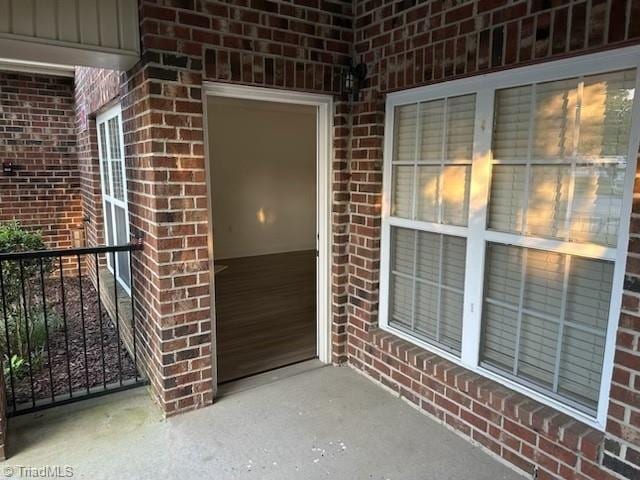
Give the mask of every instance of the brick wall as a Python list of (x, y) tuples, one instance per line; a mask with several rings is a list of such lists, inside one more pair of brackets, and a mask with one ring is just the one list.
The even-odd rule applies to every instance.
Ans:
[(539, 467), (539, 478), (640, 478), (640, 335), (637, 239), (640, 229), (634, 208), (627, 288), (620, 325), (607, 430), (605, 435), (542, 405), (377, 329), (380, 234), (381, 171), (385, 93), (392, 91), (617, 46), (640, 42), (640, 1), (533, 1), (479, 0), (462, 2), (357, 0), (356, 4), (355, 50), (369, 68), (370, 80), (362, 101), (353, 105), (351, 157), (348, 311), (348, 362), (441, 422), (524, 472), (531, 473)]
[(18, 220), (25, 226), (42, 231), (46, 244), (53, 248), (66, 248), (72, 245), (71, 229), (82, 226), (82, 212), (79, 189), (79, 172), (76, 151), (76, 139), (74, 127), (73, 78), (0, 72), (0, 162), (13, 162), (14, 174), (0, 173), (0, 222)]
[(97, 133), (95, 114), (103, 107), (116, 99), (120, 92), (120, 72), (93, 68), (78, 67), (75, 71), (75, 86), (74, 91), (75, 113), (75, 127), (77, 142), (77, 153), (78, 159), (81, 202), (84, 214), (88, 220), (85, 225), (86, 245), (105, 245), (103, 220)]
[[(377, 329), (380, 231), (381, 174), (385, 92), (396, 90), (640, 41), (640, 23), (629, 20), (640, 15), (638, 0), (548, 1), (473, 0), (468, 2), (400, 0), (393, 1), (251, 0), (233, 1), (149, 0), (140, 2), (142, 61), (117, 82), (108, 72), (79, 69), (76, 120), (84, 172), (81, 184), (83, 202), (98, 217), (95, 128), (89, 116), (119, 91), (123, 108), (130, 215), (133, 235), (145, 233), (145, 249), (133, 263), (134, 281), (138, 290), (137, 314), (142, 330), (138, 351), (157, 400), (168, 415), (211, 403), (213, 394), (209, 257), (207, 251), (207, 196), (204, 165), (202, 82), (207, 80), (326, 93), (335, 96), (333, 177), (332, 340), (335, 362), (347, 361), (443, 423), (526, 473), (539, 466), (541, 478), (631, 478), (637, 474), (640, 445), (639, 298), (640, 272), (636, 233), (640, 232), (640, 218), (633, 218), (627, 288), (620, 328), (609, 421), (605, 435)], [(340, 70), (354, 53), (369, 66), (369, 79), (361, 102), (349, 103), (340, 94)], [(96, 221), (94, 232), (87, 235), (99, 241), (101, 228)]]
[[(213, 397), (213, 372), (211, 362), (211, 319), (209, 263), (207, 244), (207, 197), (204, 159), (202, 93), (202, 79), (337, 94), (340, 89), (340, 65), (347, 64), (352, 44), (351, 2), (304, 0), (293, 2), (258, 0), (247, 2), (144, 1), (140, 4), (142, 61), (122, 78), (120, 95), (123, 111), (130, 218), (133, 234), (145, 233), (145, 250), (133, 261), (134, 281), (138, 292), (136, 304), (142, 330), (138, 352), (158, 401), (168, 415), (210, 403)], [(334, 311), (336, 318), (333, 341), (337, 359), (343, 359), (346, 342), (346, 300), (347, 190), (345, 174), (348, 156), (348, 105), (337, 101), (334, 121), (336, 128), (334, 231)], [(96, 164), (86, 165), (94, 170), (83, 178), (83, 198), (86, 204), (93, 204), (94, 216), (98, 217)], [(77, 91), (92, 92), (101, 84), (105, 74), (78, 69)], [(78, 104), (78, 126), (82, 134), (83, 117), (92, 113), (108, 100), (108, 95), (97, 101)], [(80, 144), (88, 163), (95, 158), (95, 139), (90, 132)], [(101, 227), (96, 223), (95, 233), (87, 236), (99, 239)]]

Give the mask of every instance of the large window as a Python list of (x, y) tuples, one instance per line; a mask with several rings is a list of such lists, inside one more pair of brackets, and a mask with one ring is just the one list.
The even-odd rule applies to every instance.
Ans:
[[(118, 105), (97, 116), (98, 141), (103, 204), (105, 240), (107, 245), (122, 245), (129, 243), (129, 230), (126, 177), (122, 125), (121, 107)], [(112, 254), (107, 255), (107, 266), (127, 293), (130, 293), (130, 270), (128, 252), (117, 252), (115, 256), (115, 263)]]
[(381, 327), (597, 426), (604, 426), (617, 318), (619, 314), (638, 141), (636, 86), (640, 49), (625, 49), (614, 53), (598, 54), (390, 94), (387, 99), (380, 313)]

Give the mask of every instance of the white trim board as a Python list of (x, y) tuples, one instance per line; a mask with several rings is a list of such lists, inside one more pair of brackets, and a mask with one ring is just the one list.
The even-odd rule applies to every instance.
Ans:
[[(212, 194), (210, 185), (211, 171), (208, 143), (207, 100), (210, 96), (290, 104), (315, 106), (317, 110), (317, 134), (316, 138), (317, 160), (317, 248), (318, 252), (317, 267), (317, 356), (322, 363), (331, 363), (331, 286), (330, 281), (331, 261), (331, 155), (333, 116), (333, 100), (331, 96), (268, 88), (234, 85), (211, 82), (203, 82), (204, 139), (205, 163), (208, 191), (208, 228), (210, 269), (212, 273), (215, 260), (213, 248)], [(214, 280), (212, 275), (211, 288), (213, 325), (212, 332), (212, 354), (214, 365), (216, 364)], [(214, 371), (214, 393), (217, 389), (217, 372)]]
[[(387, 95), (384, 144), (380, 294), (380, 327), (427, 350), (432, 351), (451, 361), (511, 388), (601, 430), (605, 429), (614, 359), (615, 344), (622, 297), (633, 189), (640, 138), (640, 45), (554, 61), (391, 93)], [(603, 247), (521, 236), (491, 231), (486, 228), (488, 196), (492, 161), (491, 137), (494, 113), (494, 96), (497, 89), (616, 71), (636, 68), (636, 78), (624, 193), (616, 247)], [(480, 352), (485, 246), (488, 241), (603, 259), (615, 262), (603, 367), (597, 412), (592, 415), (566, 402), (539, 391), (480, 365)], [(391, 217), (392, 170), (395, 112), (397, 106), (468, 94), (476, 94), (472, 166), (468, 224), (462, 227)], [(465, 237), (467, 241), (464, 293), (462, 343), (459, 356), (389, 324), (390, 235), (392, 226), (408, 227), (413, 229)], [(416, 160), (411, 165), (422, 163)]]
[(7, 58), (0, 58), (0, 71), (20, 72), (56, 76), (69, 77), (73, 78), (75, 74), (75, 67), (73, 66), (39, 62), (33, 62), (18, 60)]

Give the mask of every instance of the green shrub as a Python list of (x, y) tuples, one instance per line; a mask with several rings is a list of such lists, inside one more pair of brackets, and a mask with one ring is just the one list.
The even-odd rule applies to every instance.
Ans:
[[(5, 374), (9, 374), (9, 363), (14, 367), (14, 375), (19, 376), (24, 372), (31, 352), (31, 366), (35, 368), (40, 363), (46, 343), (46, 333), (44, 317), (43, 298), (40, 282), (40, 260), (22, 260), (22, 271), (19, 261), (2, 261), (2, 280), (4, 289), (3, 304), (6, 314), (6, 326), (4, 318), (0, 321), (0, 347), (3, 353)], [(46, 248), (40, 232), (25, 230), (18, 222), (0, 223), (0, 253), (6, 253), (39, 250)], [(47, 321), (50, 333), (59, 327), (61, 322), (58, 315), (49, 309), (47, 313)], [(46, 279), (54, 267), (51, 259), (42, 259), (42, 270)], [(10, 341), (7, 345), (7, 335)]]

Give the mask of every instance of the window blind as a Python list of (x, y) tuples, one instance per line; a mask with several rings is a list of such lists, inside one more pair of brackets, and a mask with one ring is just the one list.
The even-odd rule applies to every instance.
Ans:
[(482, 362), (499, 370), (569, 399), (590, 410), (595, 410), (598, 399), (613, 273), (613, 263), (604, 261), (526, 248), (489, 243), (487, 249), (483, 319)]
[(492, 174), (488, 227), (492, 229), (531, 236), (548, 237), (571, 241), (590, 242), (612, 246), (616, 244), (626, 165), (631, 117), (631, 101), (634, 95), (635, 69), (619, 72), (499, 90), (496, 94), (493, 139), (493, 154), (496, 162)]
[[(107, 245), (115, 245), (113, 235), (114, 230), (113, 227), (113, 223), (112, 206), (109, 200), (105, 199), (104, 203), (105, 235), (105, 240)], [(110, 264), (111, 260), (109, 257), (107, 260)]]
[(105, 123), (101, 123), (99, 127), (100, 135), (101, 154), (102, 154), (101, 160), (102, 170), (102, 183), (103, 193), (110, 196), (110, 185), (109, 160), (107, 148), (106, 136), (105, 127)]
[[(620, 301), (622, 252), (617, 251), (632, 196), (628, 188), (635, 173), (635, 145), (630, 145), (632, 126), (638, 62), (637, 52), (623, 57), (614, 54), (596, 62), (577, 59), (559, 69), (547, 64), (528, 71), (490, 74), (471, 83), (462, 80), (417, 90), (389, 94), (386, 110), (395, 117), (384, 134), (392, 137), (390, 148), (386, 148), (382, 228), (381, 326), (417, 343), (483, 373), (489, 370), (506, 385), (586, 421), (604, 425), (607, 413), (603, 397), (603, 375), (611, 373), (614, 332), (610, 325)], [(611, 66), (609, 73), (591, 73), (605, 63)], [(559, 80), (559, 71), (573, 72)]]
[(447, 350), (459, 353), (461, 344), (463, 292), (465, 272), (466, 242), (464, 238), (394, 227), (392, 231), (391, 288), (390, 317), (392, 325), (411, 332), (416, 335)]
[[(130, 241), (127, 237), (127, 214), (124, 208), (114, 205), (114, 218), (116, 226), (117, 238), (117, 244), (122, 245), (127, 243)], [(129, 252), (118, 252), (116, 255), (118, 266), (118, 277), (130, 288)]]
[(111, 168), (111, 173), (113, 180), (113, 196), (119, 200), (124, 200), (123, 176), (122, 172), (123, 168), (122, 161), (122, 154), (120, 142), (120, 134), (119, 117), (116, 116), (108, 120), (109, 129)]
[(428, 222), (465, 226), (468, 220), (468, 209), (475, 116), (475, 95), (467, 95), (395, 107), (394, 156), (392, 172), (392, 216)]

